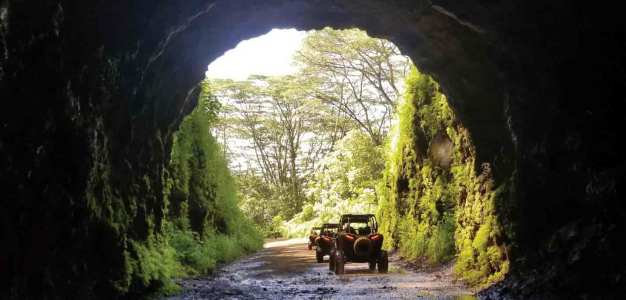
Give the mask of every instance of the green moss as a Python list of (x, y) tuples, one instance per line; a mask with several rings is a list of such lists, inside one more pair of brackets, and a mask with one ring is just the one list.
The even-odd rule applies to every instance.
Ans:
[[(237, 187), (228, 169), (223, 152), (211, 134), (211, 125), (216, 116), (216, 110), (219, 106), (210, 95), (207, 84), (203, 84), (203, 89), (198, 106), (182, 123), (179, 130), (175, 135), (170, 164), (163, 174), (164, 206), (161, 213), (166, 219), (160, 220), (152, 214), (140, 221), (145, 223), (145, 240), (129, 240), (124, 260), (126, 276), (115, 282), (114, 286), (122, 293), (149, 293), (167, 295), (177, 292), (179, 288), (174, 282), (172, 278), (205, 274), (213, 271), (218, 263), (231, 261), (243, 254), (260, 248), (262, 244), (261, 235), (238, 208)], [(116, 220), (123, 220), (125, 216), (116, 215), (116, 201), (112, 192), (104, 188), (99, 188), (96, 180), (89, 193), (105, 193), (110, 196), (110, 205), (102, 209), (92, 209), (95, 215), (110, 220), (113, 230), (119, 226), (127, 226), (123, 223), (116, 224)], [(149, 177), (144, 176), (143, 180), (130, 187), (148, 195), (156, 193)], [(93, 176), (97, 178), (108, 178), (101, 176)], [(130, 207), (132, 211), (138, 207)]]
[[(397, 123), (391, 132), (389, 141), (386, 146), (387, 154), (383, 183), (378, 185), (380, 230), (387, 236), (383, 247), (389, 249), (397, 246), (402, 256), (431, 264), (440, 264), (456, 258), (455, 272), (461, 278), (474, 285), (483, 286), (502, 279), (508, 270), (509, 263), (505, 254), (506, 245), (498, 244), (504, 234), (496, 218), (495, 204), (498, 194), (504, 187), (494, 191), (488, 163), (481, 166), (480, 175), (475, 169), (475, 153), (469, 133), (456, 119), (438, 85), (429, 77), (414, 69), (406, 81), (406, 93), (398, 108)], [(428, 157), (428, 146), (433, 138), (443, 131), (453, 143), (452, 164), (448, 169), (438, 166)]]
[(490, 234), (492, 231), (491, 225), (488, 219), (487, 221), (480, 225), (480, 226), (472, 243), (472, 247), (476, 249), (481, 252), (484, 252), (489, 244)]
[(448, 261), (454, 257), (455, 243), (454, 238), (455, 224), (454, 215), (444, 216), (443, 221), (436, 225), (430, 238), (428, 241), (426, 256), (431, 264), (434, 264)]

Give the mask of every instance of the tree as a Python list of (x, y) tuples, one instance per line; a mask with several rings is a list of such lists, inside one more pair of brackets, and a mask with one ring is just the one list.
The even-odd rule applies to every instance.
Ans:
[(327, 28), (322, 30), (310, 33), (304, 41), (302, 49), (296, 53), (295, 59), (302, 69), (300, 76), (307, 78), (307, 82), (312, 83), (310, 92), (312, 96), (329, 105), (334, 107), (355, 122), (361, 130), (367, 133), (377, 145), (381, 144), (390, 124), (391, 117), (395, 110), (397, 100), (401, 94), (402, 82), (407, 73), (410, 62), (408, 57), (401, 55), (398, 48), (387, 40), (371, 38), (364, 32), (357, 29), (345, 30), (334, 30)]
[(359, 131), (353, 130), (346, 135), (338, 144), (334, 151), (328, 154), (321, 163), (321, 167), (317, 171), (307, 186), (307, 192), (315, 203), (316, 213), (327, 214), (337, 218), (342, 213), (347, 213), (359, 211), (368, 212), (375, 212), (377, 199), (375, 190), (377, 183), (381, 177), (384, 166), (384, 156), (382, 152), (382, 146), (377, 145), (365, 134)]
[(382, 146), (375, 145), (368, 135), (359, 130), (352, 130), (342, 139), (338, 142), (334, 150), (328, 154), (320, 163), (320, 167), (311, 175), (305, 189), (308, 201), (301, 212), (288, 222), (288, 234), (293, 235), (303, 235), (312, 225), (338, 220), (342, 213), (374, 213), (377, 208), (377, 196), (376, 189), (385, 166), (384, 156), (382, 150)]
[[(304, 204), (316, 201), (304, 192), (313, 180), (320, 182), (324, 174), (322, 168), (328, 169), (329, 165), (323, 165), (326, 156), (338, 147), (346, 147), (341, 141), (356, 130), (361, 132), (360, 138), (366, 137), (371, 144), (371, 153), (378, 153), (375, 149), (383, 143), (402, 88), (402, 83), (410, 62), (407, 57), (402, 56), (394, 45), (388, 41), (370, 38), (362, 30), (325, 30), (309, 33), (295, 59), (302, 69), (292, 76), (252, 76), (244, 81), (222, 80), (213, 80), (214, 93), (224, 105), (220, 128), (230, 152), (232, 166), (238, 166), (240, 183), (244, 187), (243, 206), (259, 222), (270, 225), (272, 216), (280, 215), (287, 220), (302, 210)], [(343, 170), (333, 175), (339, 180), (348, 180)], [(377, 161), (374, 157), (369, 159), (364, 165)], [(374, 192), (373, 185), (366, 190)], [(353, 137), (352, 141), (364, 142)], [(347, 160), (337, 160), (338, 164)], [(344, 197), (352, 199), (351, 194)]]
[(319, 153), (322, 145), (316, 142), (313, 132), (317, 126), (318, 115), (313, 107), (317, 104), (301, 92), (302, 83), (295, 77), (273, 77), (255, 76), (245, 81), (219, 80), (215, 81), (216, 93), (223, 101), (230, 104), (230, 112), (225, 118), (229, 119), (234, 134), (244, 142), (248, 143), (241, 154), (253, 156), (252, 163), (246, 166), (262, 177), (264, 182), (273, 188), (273, 201), (279, 201), (279, 212), (286, 217), (290, 217), (302, 208), (303, 197), (302, 190), (303, 174), (307, 173), (315, 160), (306, 156)]

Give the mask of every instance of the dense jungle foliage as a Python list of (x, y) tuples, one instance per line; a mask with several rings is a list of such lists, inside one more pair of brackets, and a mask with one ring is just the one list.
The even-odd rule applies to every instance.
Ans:
[(164, 235), (150, 237), (147, 243), (134, 245), (140, 259), (138, 265), (133, 267), (141, 269), (143, 284), (154, 286), (161, 292), (170, 294), (179, 288), (172, 282), (172, 278), (205, 274), (214, 270), (217, 264), (231, 261), (245, 253), (258, 249), (262, 246), (262, 237), (254, 225), (240, 210), (236, 182), (229, 169), (222, 148), (213, 136), (210, 130), (216, 121), (220, 104), (211, 94), (209, 85), (206, 80), (202, 85), (197, 107), (184, 120), (175, 135), (171, 156), (171, 161), (166, 173), (166, 197), (169, 201), (166, 212), (167, 218), (163, 225)]
[(337, 222), (342, 214), (354, 212), (363, 213), (375, 213), (377, 206), (376, 186), (380, 180), (384, 166), (383, 147), (375, 144), (367, 134), (354, 129), (338, 142), (333, 151), (327, 154), (320, 164), (319, 169), (314, 172), (307, 184), (305, 191), (308, 200), (301, 212), (297, 214), (290, 220), (284, 223), (283, 230), (286, 236), (300, 237), (306, 235), (313, 226), (329, 222)]
[(384, 138), (388, 133), (398, 98), (401, 94), (403, 79), (408, 71), (410, 62), (390, 41), (371, 38), (361, 30), (334, 30), (327, 28), (322, 30), (309, 32), (293, 59), (299, 69), (295, 74), (284, 76), (251, 76), (246, 80), (212, 79), (215, 94), (224, 105), (218, 136), (222, 137), (241, 187), (242, 209), (269, 235), (303, 236), (311, 224), (334, 219), (342, 213), (357, 211), (376, 211), (376, 197), (375, 186), (384, 167), (382, 148)]

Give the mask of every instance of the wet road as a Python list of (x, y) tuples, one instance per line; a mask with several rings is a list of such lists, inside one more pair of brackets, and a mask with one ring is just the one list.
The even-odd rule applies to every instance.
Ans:
[(307, 250), (304, 239), (280, 241), (266, 243), (263, 250), (222, 267), (213, 277), (186, 279), (180, 282), (183, 287), (183, 293), (167, 299), (347, 299), (455, 299), (464, 300), (475, 299), (462, 284), (453, 282), (450, 267), (428, 272), (417, 272), (411, 270), (394, 256), (390, 257), (389, 273), (383, 274), (368, 270), (367, 264), (361, 263), (347, 264), (345, 268), (346, 274), (338, 276), (328, 270), (327, 255), (324, 263), (316, 263), (314, 250)]

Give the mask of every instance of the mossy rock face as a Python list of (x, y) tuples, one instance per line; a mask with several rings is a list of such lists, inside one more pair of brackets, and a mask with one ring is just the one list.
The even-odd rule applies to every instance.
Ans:
[[(623, 295), (626, 263), (623, 239), (626, 210), (623, 204), (624, 158), (618, 144), (623, 138), (623, 113), (621, 109), (624, 72), (623, 28), (621, 10), (564, 1), (485, 1), (478, 4), (465, 1), (334, 1), (330, 0), (210, 1), (199, 0), (158, 3), (146, 1), (26, 1), (6, 0), (0, 2), (0, 97), (7, 105), (0, 112), (0, 180), (3, 186), (0, 214), (0, 288), (3, 298), (116, 298), (151, 289), (130, 274), (143, 275), (133, 262), (141, 257), (130, 248), (130, 242), (146, 243), (161, 231), (165, 210), (163, 173), (172, 145), (172, 137), (184, 115), (190, 112), (197, 99), (194, 88), (202, 78), (208, 63), (242, 40), (267, 32), (273, 27), (320, 28), (324, 26), (364, 28), (373, 36), (390, 38), (423, 71), (440, 83), (458, 120), (471, 135), (476, 154), (454, 153), (461, 157), (476, 156), (474, 170), (452, 168), (452, 172), (480, 174), (482, 164), (488, 162), (493, 175), (494, 207), (479, 204), (489, 184), (460, 187), (465, 223), (479, 222), (482, 213), (495, 211), (497, 230), (504, 233), (490, 238), (502, 250), (496, 251), (487, 246), (487, 256), (476, 260), (490, 262), (497, 252), (507, 252), (511, 277), (491, 292), (527, 298), (549, 291), (563, 298), (576, 295)], [(394, 176), (393, 180), (421, 196), (420, 181)], [(423, 160), (418, 156), (427, 145), (416, 144), (404, 150), (408, 159)], [(399, 218), (382, 212), (390, 221), (385, 230), (398, 231)], [(397, 164), (409, 175), (419, 173), (408, 164)], [(453, 141), (471, 136), (448, 134)], [(471, 232), (458, 233), (454, 234), (474, 239)], [(526, 286), (528, 290), (515, 294), (518, 286)], [(429, 214), (440, 211), (436, 204)], [(390, 205), (404, 205), (393, 199)]]
[[(385, 174), (386, 186), (390, 188), (383, 193), (379, 201), (382, 232), (392, 237), (385, 245), (388, 249), (397, 246), (402, 256), (414, 260), (418, 260), (430, 265), (443, 264), (456, 257), (455, 273), (471, 285), (484, 286), (505, 278), (509, 262), (505, 250), (508, 246), (501, 241), (508, 240), (500, 229), (494, 203), (495, 195), (493, 178), (489, 164), (483, 163), (481, 174), (475, 171), (476, 152), (468, 132), (456, 118), (439, 88), (432, 78), (413, 69), (407, 80), (405, 98), (399, 105), (398, 124), (393, 130)], [(394, 178), (405, 178), (410, 184), (402, 184)], [(413, 146), (417, 144), (429, 145), (427, 149)], [(423, 152), (413, 154), (405, 149)]]

